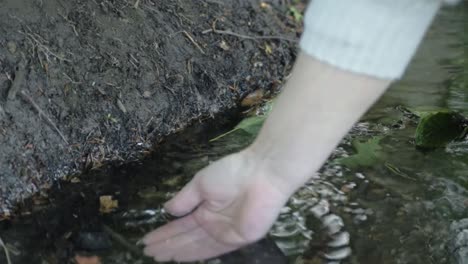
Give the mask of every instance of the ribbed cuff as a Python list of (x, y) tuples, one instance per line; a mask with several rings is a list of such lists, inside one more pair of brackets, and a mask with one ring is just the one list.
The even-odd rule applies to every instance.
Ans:
[(303, 51), (322, 61), (342, 69), (383, 79), (397, 79), (401, 77), (410, 61), (430, 24), (441, 5), (441, 1), (435, 0), (355, 0), (351, 1), (335, 0), (313, 0), (308, 8), (305, 17), (305, 30), (302, 36), (300, 44)]

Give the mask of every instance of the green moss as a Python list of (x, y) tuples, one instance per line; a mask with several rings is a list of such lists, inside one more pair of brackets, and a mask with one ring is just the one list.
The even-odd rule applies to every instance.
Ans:
[(434, 112), (426, 114), (422, 116), (416, 130), (415, 139), (415, 143), (417, 147), (427, 149), (443, 147), (451, 141), (461, 138), (465, 134), (466, 120), (463, 116), (456, 112), (450, 111), (442, 111), (440, 112)]

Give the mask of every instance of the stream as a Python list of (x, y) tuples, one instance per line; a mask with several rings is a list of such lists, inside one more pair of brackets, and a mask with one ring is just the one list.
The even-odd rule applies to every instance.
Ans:
[[(468, 140), (453, 142), (445, 147), (431, 151), (418, 151), (413, 144), (417, 120), (409, 114), (407, 109), (448, 108), (468, 116), (468, 102), (467, 77), (462, 84), (454, 76), (468, 74), (467, 61), (460, 62), (468, 48), (468, 9), (463, 5), (456, 8), (446, 8), (440, 13), (403, 79), (395, 84), (349, 133), (317, 175), (292, 197), (272, 229), (267, 240), (236, 253), (208, 263), (285, 263), (304, 264), (327, 263), (439, 264), (443, 263), (468, 264)], [(216, 159), (245, 147), (254, 138), (248, 133), (234, 133), (214, 142), (209, 141), (232, 128), (239, 119), (238, 113), (233, 113), (226, 118), (195, 125), (190, 129), (166, 140), (143, 160), (125, 164), (109, 164), (78, 177), (72, 176), (52, 187), (51, 191), (39, 194), (22, 204), (22, 215), (0, 222), (0, 236), (9, 249), (13, 264), (32, 263), (69, 263), (77, 251), (84, 256), (99, 256), (102, 263), (153, 263), (142, 256), (135, 244), (142, 235), (170, 220), (160, 206), (187, 182), (194, 173)], [(361, 151), (369, 156), (364, 163), (355, 161)], [(103, 200), (111, 202), (110, 208), (102, 208)], [(0, 263), (8, 263), (0, 250)]]

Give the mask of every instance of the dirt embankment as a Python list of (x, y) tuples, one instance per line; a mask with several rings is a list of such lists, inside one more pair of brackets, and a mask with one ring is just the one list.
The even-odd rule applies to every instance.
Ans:
[(47, 187), (55, 179), (89, 169), (108, 161), (127, 161), (138, 157), (146, 152), (165, 136), (183, 128), (194, 121), (209, 117), (235, 106), (246, 93), (256, 89), (272, 90), (281, 82), (295, 57), (297, 35), (297, 23), (286, 14), (286, 7), (274, 7), (246, 1), (220, 1), (216, 0), (182, 1), (79, 0), (75, 1), (57, 0), (0, 0), (0, 215), (17, 201)]

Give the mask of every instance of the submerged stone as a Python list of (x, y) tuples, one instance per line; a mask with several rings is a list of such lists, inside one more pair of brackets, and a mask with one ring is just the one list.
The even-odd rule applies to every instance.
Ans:
[(420, 121), (417, 127), (415, 137), (415, 143), (418, 148), (430, 149), (434, 148), (443, 147), (451, 141), (462, 138), (466, 132), (467, 122), (466, 118), (457, 112), (449, 111), (443, 111), (439, 112), (429, 113), (421, 117)]

